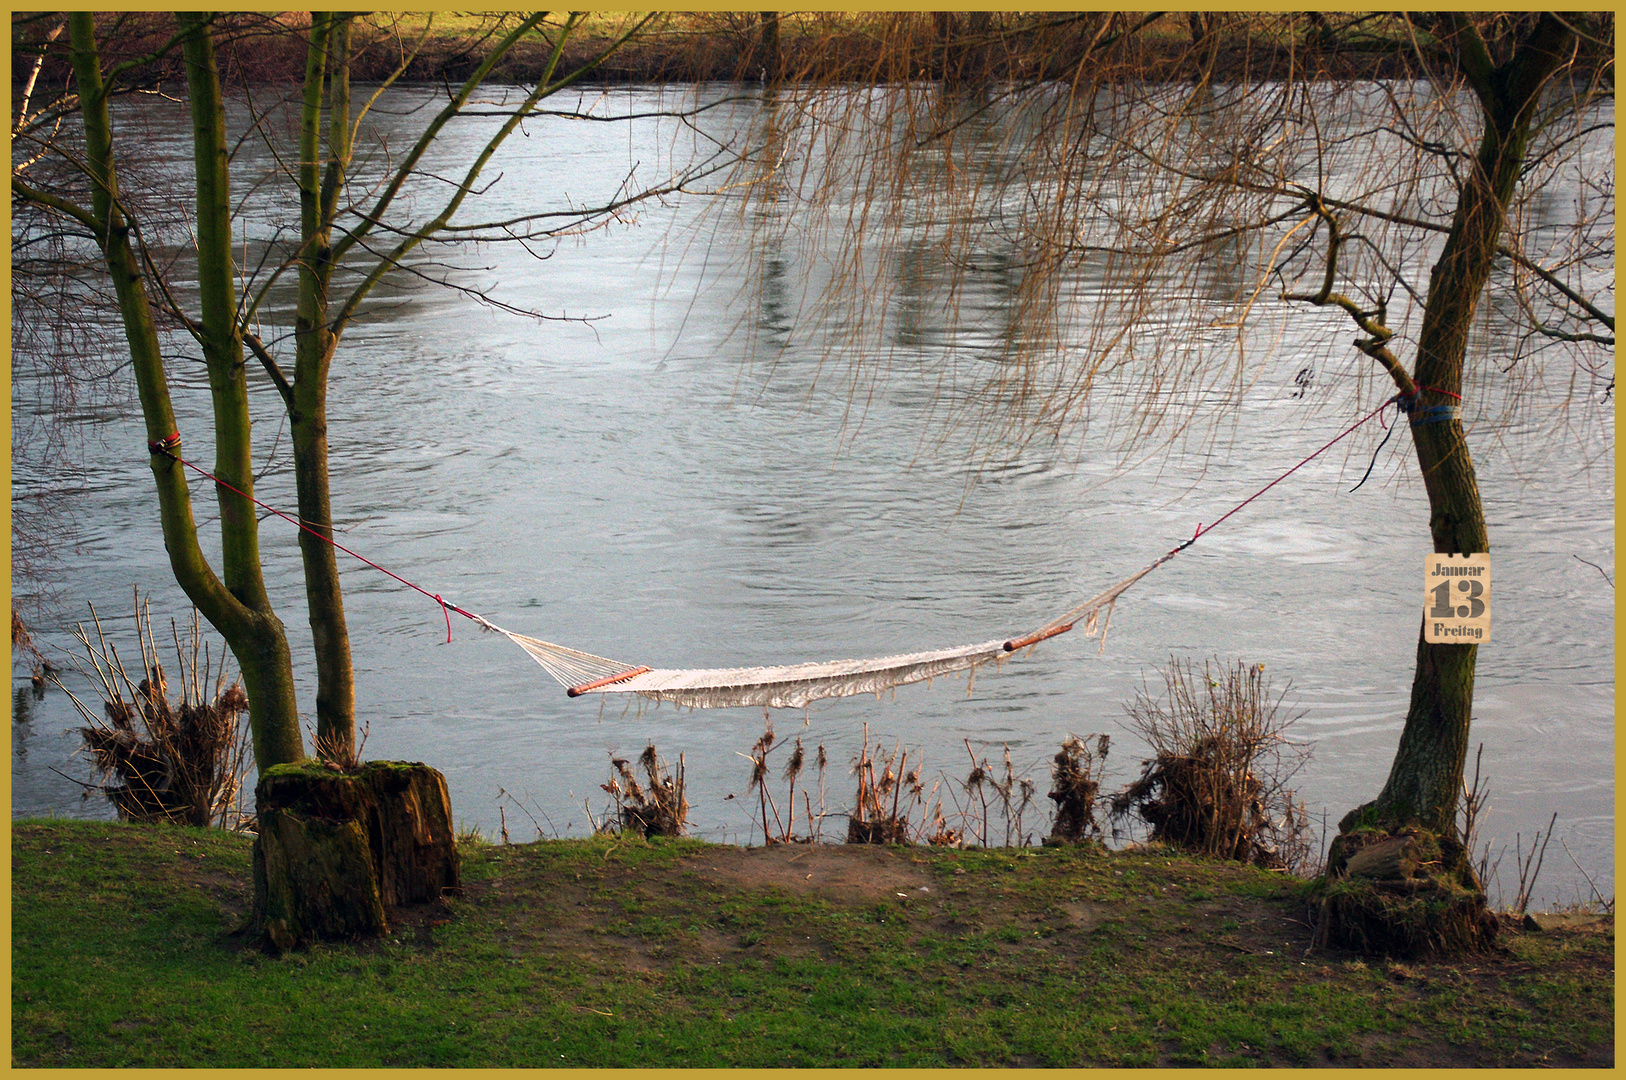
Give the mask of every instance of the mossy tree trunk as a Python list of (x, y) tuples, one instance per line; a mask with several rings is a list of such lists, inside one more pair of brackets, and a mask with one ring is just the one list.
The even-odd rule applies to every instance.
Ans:
[[(1425, 623), (1420, 629), (1409, 709), (1389, 777), (1376, 799), (1346, 814), (1329, 852), (1320, 933), (1324, 943), (1367, 951), (1405, 954), (1470, 951), (1488, 946), (1498, 930), (1456, 822), (1469, 739), (1477, 645), (1428, 643)], [(1458, 68), (1479, 100), (1483, 126), (1477, 154), (1460, 171), (1457, 206), (1441, 254), (1431, 273), (1414, 371), (1408, 380), (1385, 350), (1382, 358), (1404, 392), (1414, 393), (1412, 436), (1430, 507), (1430, 531), (1434, 552), (1467, 554), (1490, 551), (1486, 523), (1463, 426), (1451, 406), (1460, 401), (1470, 328), (1493, 263), (1532, 132), (1539, 94), (1574, 46), (1575, 33), (1559, 19), (1543, 15), (1522, 40), (1498, 42), (1499, 64), (1469, 19), (1450, 13), (1440, 16), (1436, 34), (1455, 48)], [(1373, 884), (1351, 874), (1371, 852), (1401, 836), (1419, 837), (1430, 854), (1425, 875), (1415, 879), (1399, 867)]]
[(389, 932), (389, 909), (439, 900), (460, 891), (460, 871), (445, 777), (423, 763), (373, 762), (346, 771), (323, 765), (280, 766), (264, 773), (255, 792), (260, 832), (253, 849), (254, 905), (250, 926), (265, 947), (276, 953), (298, 948), (317, 940), (345, 940), (376, 936)]
[[(319, 757), (347, 763), (355, 760), (355, 698), (353, 666), (333, 538), (326, 403), (330, 371), (342, 328), (331, 320), (331, 289), (334, 270), (333, 227), (352, 155), (350, 88), (349, 84), (351, 16), (315, 11), (312, 22), (301, 114), (300, 161), (296, 176), (299, 193), (302, 244), (298, 264), (299, 301), (296, 319), (294, 381), (285, 396), (290, 420), (299, 514), (309, 531), (300, 531), (299, 539), (316, 668), (316, 752)], [(327, 150), (323, 153), (325, 112)]]
[(229, 187), (220, 87), (211, 40), (195, 15), (181, 15), (187, 81), (193, 121), (200, 312), (192, 327), (203, 347), (215, 420), (215, 474), (238, 491), (217, 487), (222, 569), (218, 577), (200, 548), (186, 472), (177, 459), (182, 455), (161, 344), (133, 236), (136, 227), (120, 198), (113, 130), (92, 13), (78, 11), (68, 16), (73, 66), (80, 93), (85, 142), (82, 167), (92, 184), (89, 209), (13, 181), (13, 194), (41, 203), (89, 227), (98, 243), (115, 290), (149, 441), (168, 451), (150, 455), (165, 545), (176, 580), (204, 616), (222, 634), (239, 664), (248, 696), (255, 757), (261, 768), (303, 758), (290, 652), (282, 624), (270, 606), (261, 571), (255, 509), (247, 497), (253, 490), (248, 400), (241, 341), (234, 328)]

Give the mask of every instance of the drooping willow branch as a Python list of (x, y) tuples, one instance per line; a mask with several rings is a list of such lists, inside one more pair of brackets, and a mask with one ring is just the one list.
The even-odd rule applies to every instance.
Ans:
[(1377, 311), (1366, 311), (1345, 295), (1333, 291), (1337, 276), (1337, 259), (1342, 239), (1338, 223), (1319, 197), (1312, 197), (1306, 205), (1327, 228), (1328, 236), (1325, 272), (1321, 289), (1314, 293), (1282, 293), (1283, 301), (1308, 303), (1314, 306), (1335, 306), (1345, 311), (1368, 337), (1354, 341), (1355, 348), (1379, 362), (1386, 370), (1402, 393), (1408, 396), (1416, 396), (1417, 386), (1387, 345), (1394, 336), (1394, 331), (1384, 325), (1386, 305), (1380, 300)]

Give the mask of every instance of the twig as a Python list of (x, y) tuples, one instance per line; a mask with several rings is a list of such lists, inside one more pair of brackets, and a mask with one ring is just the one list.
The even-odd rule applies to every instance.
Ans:
[[(1515, 904), (1514, 913), (1520, 915), (1524, 914), (1532, 895), (1534, 886), (1543, 863), (1545, 850), (1550, 841), (1557, 814), (1555, 811), (1548, 825), (1546, 837), (1543, 841), (1538, 852), (1532, 840), (1532, 853), (1523, 859), (1520, 872), (1519, 891)], [(1533, 859), (1535, 864), (1533, 873), (1530, 868)]]
[(1609, 575), (1605, 572), (1601, 566), (1584, 559), (1579, 556), (1572, 553), (1572, 557), (1598, 570), (1612, 589), (1613, 583)]
[(83, 781), (73, 777), (51, 766), (47, 766), (49, 770), (77, 785), (81, 786), (87, 794), (92, 791), (106, 791), (104, 786)]
[[(540, 836), (542, 831), (534, 816), (530, 812), (521, 802), (513, 797), (511, 793), (506, 792), (505, 788), (499, 787), (498, 795), (499, 811), (501, 816), (502, 809), (500, 800), (505, 796), (516, 803), (516, 805), (531, 821)], [(594, 827), (594, 832), (598, 831), (597, 824), (593, 821), (590, 807), (588, 811), (590, 822)]]
[(1569, 850), (1565, 841), (1561, 838), (1561, 846), (1576, 868), (1588, 882), (1598, 903), (1603, 907), (1606, 912), (1613, 914), (1613, 900), (1605, 900), (1602, 896), (1591, 876), (1585, 871)]

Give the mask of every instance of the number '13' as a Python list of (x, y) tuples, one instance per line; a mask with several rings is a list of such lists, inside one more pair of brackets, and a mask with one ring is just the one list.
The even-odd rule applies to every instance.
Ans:
[(1468, 607), (1459, 609), (1453, 607), (1451, 601), (1451, 582), (1444, 582), (1432, 589), (1435, 604), (1429, 611), (1429, 618), (1479, 618), (1484, 614), (1485, 606), (1480, 597), (1484, 593), (1481, 582), (1460, 578), (1456, 583), (1459, 589), (1468, 593)]

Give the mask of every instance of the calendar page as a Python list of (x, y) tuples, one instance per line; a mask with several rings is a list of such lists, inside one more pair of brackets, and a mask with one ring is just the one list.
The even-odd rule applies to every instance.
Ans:
[(1425, 640), (1432, 643), (1484, 644), (1490, 641), (1491, 572), (1488, 552), (1464, 555), (1431, 553), (1425, 557), (1424, 590)]

